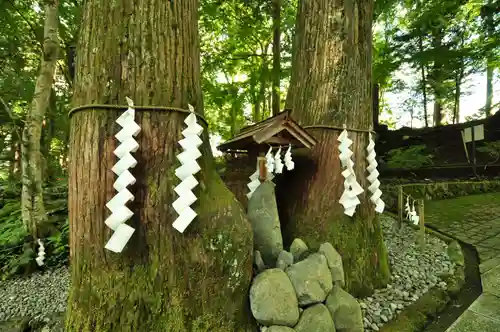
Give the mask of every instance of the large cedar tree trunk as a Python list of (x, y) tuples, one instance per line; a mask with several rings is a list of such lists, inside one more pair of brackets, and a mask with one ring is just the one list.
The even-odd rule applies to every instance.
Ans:
[(58, 34), (58, 12), (59, 0), (45, 0), (45, 12), (44, 35), (40, 72), (36, 82), (34, 94), (31, 106), (26, 115), (24, 127), (22, 135), (21, 156), (22, 180), (22, 196), (21, 200), (22, 208), (22, 220), (29, 230), (31, 235), (36, 238), (43, 234), (39, 234), (39, 227), (46, 219), (46, 214), (43, 199), (43, 160), (41, 150), (42, 124), (46, 111), (49, 106), (51, 93), (58, 56), (59, 47)]
[[(136, 214), (127, 223), (136, 230), (123, 252), (118, 254), (105, 250), (104, 245), (113, 232), (103, 224), (110, 213), (104, 205), (115, 195), (113, 184), (116, 178), (111, 169), (116, 160), (112, 152), (118, 144), (114, 136), (121, 128), (115, 121), (121, 112), (110, 109), (77, 111), (71, 118), (69, 186), (70, 249), (72, 282), (66, 323), (67, 331), (221, 332), (252, 331), (253, 323), (247, 307), (247, 294), (252, 272), (252, 233), (250, 225), (241, 206), (216, 174), (205, 127), (202, 149), (203, 156), (198, 161), (202, 169), (197, 175), (200, 184), (194, 190), (199, 200), (192, 206), (199, 215), (182, 235), (171, 226), (177, 216), (171, 205), (177, 197), (173, 189), (180, 182), (173, 174), (179, 164), (175, 156), (182, 150), (177, 143), (182, 137), (181, 132), (186, 114), (161, 111), (136, 111), (136, 120), (142, 129), (137, 138), (141, 148), (134, 154), (139, 163), (132, 171), (138, 182), (130, 188), (136, 199), (129, 206)], [(203, 112), (200, 78), (198, 19), (198, 0), (125, 0), (118, 2), (103, 0), (89, 0), (85, 2), (78, 52), (74, 97), (73, 102), (75, 106), (93, 103), (104, 104), (124, 104), (127, 95), (138, 105), (157, 105), (187, 108), (191, 103), (199, 113)]]
[[(371, 42), (373, 0), (301, 0), (299, 4), (290, 89), (287, 96), (287, 108), (292, 110), (295, 118), (303, 125), (322, 125), (341, 126), (345, 123), (350, 128), (370, 129), (372, 125)], [(367, 194), (362, 194), (362, 205), (358, 207), (354, 218), (346, 217), (338, 201), (343, 190), (343, 180), (339, 158), (337, 138), (341, 131), (328, 129), (309, 129), (319, 142), (310, 153), (310, 162), (297, 165), (297, 169), (291, 172), (286, 191), (279, 199), (286, 212), (282, 214), (285, 241), (289, 243), (296, 237), (301, 238), (314, 248), (325, 241), (331, 241), (343, 257), (347, 286), (350, 291), (357, 295), (370, 293), (374, 288), (386, 284), (389, 276), (386, 248), (383, 242), (380, 225), (374, 214), (374, 206), (367, 201)], [(354, 142), (353, 149), (357, 179), (363, 187), (367, 188), (365, 159), (368, 134), (350, 132), (349, 136)]]

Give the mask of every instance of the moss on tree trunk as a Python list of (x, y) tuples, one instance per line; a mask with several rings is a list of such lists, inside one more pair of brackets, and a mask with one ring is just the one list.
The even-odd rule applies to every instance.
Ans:
[[(180, 152), (179, 141), (185, 114), (159, 111), (136, 111), (136, 119), (142, 129), (137, 138), (141, 148), (134, 154), (139, 164), (131, 171), (138, 181), (130, 189), (136, 199), (128, 206), (136, 213), (127, 223), (136, 230), (123, 252), (118, 254), (105, 250), (104, 246), (112, 232), (103, 222), (110, 215), (105, 205), (114, 195), (113, 183), (116, 178), (111, 169), (116, 161), (112, 151), (118, 146), (114, 135), (122, 128), (114, 122), (121, 112), (114, 110), (86, 110), (75, 113), (71, 118), (69, 184), (70, 247), (72, 282), (66, 324), (66, 331), (106, 331), (245, 332), (254, 330), (247, 303), (247, 294), (252, 272), (252, 231), (241, 206), (216, 174), (205, 128), (202, 148), (203, 157), (198, 160), (202, 170), (197, 176), (200, 183), (194, 190), (199, 199), (193, 206), (199, 215), (182, 235), (171, 226), (177, 215), (170, 205), (177, 197), (173, 189), (179, 182), (173, 171), (180, 165), (174, 156)], [(168, 1), (159, 0), (127, 1), (88, 0), (85, 4), (78, 53), (74, 106), (92, 103), (109, 104), (123, 104), (127, 95), (138, 105), (157, 105), (187, 108), (190, 103), (201, 113), (203, 109), (201, 92), (197, 21), (198, 0)]]
[[(307, 1), (303, 0), (299, 2), (292, 68), (291, 83), (287, 98), (287, 108), (292, 109), (295, 118), (303, 125), (319, 125), (342, 126), (366, 130), (372, 128), (371, 32), (373, 11), (373, 0), (321, 0)], [(288, 243), (296, 237), (304, 239), (310, 246), (315, 247), (325, 241), (331, 241), (343, 256), (347, 288), (356, 295), (366, 294), (388, 282), (389, 272), (386, 252), (379, 223), (374, 214), (374, 206), (368, 201), (369, 193), (365, 192), (360, 197), (362, 204), (358, 206), (354, 219), (344, 215), (343, 208), (338, 202), (344, 186), (338, 154), (338, 130), (324, 129), (309, 129), (319, 142), (310, 153), (310, 163), (297, 164), (297, 170), (288, 174), (286, 193), (278, 194), (282, 210), (284, 237)], [(355, 169), (358, 181), (366, 189), (366, 149), (369, 134), (350, 131), (349, 136), (353, 141)]]

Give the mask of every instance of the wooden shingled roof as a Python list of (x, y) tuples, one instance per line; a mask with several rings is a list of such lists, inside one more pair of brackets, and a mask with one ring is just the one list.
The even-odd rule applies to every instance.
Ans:
[(313, 136), (309, 134), (290, 117), (291, 110), (286, 110), (274, 116), (250, 126), (244, 128), (234, 137), (228, 141), (218, 146), (219, 150), (224, 152), (235, 151), (247, 151), (254, 148), (258, 145), (263, 144), (274, 146), (279, 145), (291, 145), (295, 147), (301, 147), (310, 149), (318, 142)]

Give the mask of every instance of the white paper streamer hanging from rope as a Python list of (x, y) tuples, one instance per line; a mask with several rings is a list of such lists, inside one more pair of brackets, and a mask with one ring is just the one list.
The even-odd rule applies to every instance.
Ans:
[(200, 167), (196, 160), (202, 155), (198, 148), (203, 142), (200, 136), (204, 128), (198, 124), (193, 106), (189, 105), (189, 108), (192, 113), (187, 116), (184, 122), (188, 127), (182, 131), (184, 138), (178, 142), (183, 147), (183, 152), (177, 155), (177, 159), (181, 162), (181, 166), (175, 170), (175, 174), (182, 182), (173, 189), (179, 196), (177, 200), (173, 202), (173, 207), (179, 216), (173, 223), (173, 227), (177, 230), (182, 233), (196, 217), (197, 213), (190, 206), (198, 199), (192, 190), (199, 184), (194, 175), (200, 171)]
[(272, 147), (270, 147), (265, 157), (266, 157), (266, 166), (268, 174), (272, 174), (274, 171), (274, 161), (275, 163), (274, 157), (272, 153)]
[(250, 191), (251, 192), (247, 193), (247, 198), (250, 199), (254, 192), (260, 184), (261, 183), (259, 179), (259, 163), (257, 160), (257, 164), (256, 171), (248, 178), (250, 178), (250, 182), (247, 185)]
[(275, 171), (276, 174), (281, 174), (283, 171), (283, 166), (284, 166), (281, 160), (281, 147), (279, 147), (274, 157)]
[(364, 191), (357, 181), (354, 169), (354, 163), (351, 158), (353, 153), (350, 149), (350, 147), (353, 142), (348, 138), (348, 134), (345, 128), (342, 133), (339, 135), (338, 140), (340, 142), (339, 147), (340, 152), (339, 157), (343, 168), (345, 168), (342, 174), (345, 178), (344, 183), (344, 191), (339, 201), (339, 202), (344, 208), (344, 213), (349, 216), (353, 216), (357, 205), (361, 203), (357, 196)]
[(407, 198), (406, 200), (405, 207), (406, 217), (409, 221), (410, 220), (411, 214), (411, 210), (409, 200), (409, 196), (405, 197)]
[(413, 225), (418, 225), (419, 223), (419, 217), (415, 209), (415, 201), (412, 202), (412, 207), (410, 213), (410, 220), (415, 224)]
[(289, 171), (294, 169), (294, 162), (292, 159), (291, 148), (291, 144), (289, 144), (289, 146), (284, 156), (284, 162), (286, 167)]
[(105, 224), (112, 229), (114, 233), (106, 244), (105, 248), (117, 253), (121, 252), (134, 232), (136, 230), (124, 223), (133, 216), (133, 212), (125, 205), (130, 201), (134, 201), (134, 195), (126, 188), (137, 181), (128, 169), (135, 167), (138, 163), (131, 154), (139, 149), (139, 144), (134, 138), (140, 131), (140, 127), (135, 121), (135, 111), (133, 102), (130, 98), (126, 97), (129, 108), (115, 121), (123, 128), (114, 136), (122, 143), (113, 151), (118, 159), (112, 170), (118, 177), (113, 186), (118, 193), (105, 205), (112, 212), (110, 216), (106, 219)]
[(39, 247), (38, 250), (37, 256), (35, 259), (38, 266), (40, 266), (44, 265), (45, 253), (43, 242), (39, 239), (37, 241)]
[(368, 163), (367, 170), (369, 174), (367, 178), (370, 184), (368, 189), (373, 195), (369, 198), (375, 205), (375, 211), (379, 213), (384, 212), (385, 204), (381, 198), (382, 192), (379, 188), (380, 186), (380, 182), (378, 179), (379, 173), (377, 169), (378, 164), (376, 160), (375, 143), (370, 132), (369, 137), (369, 143), (366, 149), (367, 153), (366, 159)]

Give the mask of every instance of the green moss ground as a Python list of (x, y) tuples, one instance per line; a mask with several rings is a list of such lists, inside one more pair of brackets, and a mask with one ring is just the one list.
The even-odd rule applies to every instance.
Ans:
[(425, 203), (425, 219), (426, 223), (430, 223), (437, 226), (445, 227), (458, 220), (462, 220), (465, 222), (472, 220), (486, 220), (491, 217), (495, 217), (500, 215), (500, 193), (490, 193), (486, 194), (465, 196), (447, 200), (441, 200), (429, 201)]

